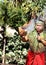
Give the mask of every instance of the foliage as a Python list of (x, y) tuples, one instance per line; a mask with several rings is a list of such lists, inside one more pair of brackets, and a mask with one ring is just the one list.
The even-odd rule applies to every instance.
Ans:
[[(31, 13), (35, 11), (37, 15), (39, 13), (42, 12), (43, 8), (46, 6), (46, 0), (3, 0), (3, 1), (0, 1), (0, 26), (4, 26), (5, 27), (5, 35), (7, 39), (6, 50), (5, 51), (6, 51), (5, 57), (6, 56), (6, 63), (13, 63), (13, 64), (15, 63), (19, 65), (24, 65), (25, 64), (25, 59), (26, 59), (27, 51), (28, 51), (28, 47), (29, 47), (28, 43), (24, 42), (21, 41), (21, 38), (20, 35), (16, 33), (13, 36), (10, 34), (11, 32), (10, 31), (11, 29), (7, 29), (6, 26), (8, 25), (16, 30), (18, 30), (18, 27), (23, 25), (23, 24), (31, 19)], [(2, 47), (3, 47), (3, 45), (1, 40), (2, 38), (0, 38), (0, 57), (2, 56)], [(1, 58), (0, 58), (0, 62), (1, 62)], [(8, 30), (9, 30), (9, 31)], [(8, 31), (8, 32), (7, 32)], [(8, 34), (9, 34), (9, 35)], [(11, 37), (10, 36), (11, 36)]]
[[(42, 1), (44, 0), (37, 1), (39, 0), (34, 1), (30, 0), (23, 0), (19, 2), (18, 0), (17, 2), (17, 6), (15, 6), (16, 2), (16, 0), (15, 0), (15, 4), (14, 1), (14, 0), (13, 1), (11, 0), (7, 1), (9, 0), (5, 0), (2, 2), (0, 2), (0, 21), (3, 21), (1, 22), (0, 23), (1, 24), (9, 24), (10, 26), (17, 27), (22, 25), (26, 22), (31, 18), (31, 12), (35, 11), (36, 13), (41, 12), (44, 7), (46, 4), (46, 0)], [(20, 4), (19, 5), (19, 3), (20, 3)]]
[(25, 61), (27, 53), (28, 45), (27, 47), (26, 42), (22, 42), (20, 36), (16, 34), (12, 37), (14, 38), (8, 38), (8, 41), (6, 47), (6, 60), (7, 58), (6, 63), (13, 63), (14, 64), (15, 63), (19, 65), (23, 64), (22, 65), (26, 62)]

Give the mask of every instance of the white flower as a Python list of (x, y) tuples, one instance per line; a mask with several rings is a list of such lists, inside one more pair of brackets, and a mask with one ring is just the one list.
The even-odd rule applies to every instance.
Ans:
[(20, 63), (23, 63), (23, 60), (21, 58)]
[(18, 50), (18, 52), (21, 56), (21, 50)]
[(25, 57), (27, 54), (27, 50), (25, 49), (24, 48), (22, 52)]
[(15, 56), (15, 55), (11, 50), (9, 53), (10, 56)]
[(0, 31), (3, 31), (3, 27), (2, 29), (0, 25)]
[(3, 38), (3, 37), (0, 33), (0, 37)]
[(2, 52), (0, 50), (0, 55), (2, 55)]
[(10, 28), (12, 27), (6, 26), (6, 36), (11, 37), (13, 37), (15, 32), (18, 34), (18, 32), (14, 29)]

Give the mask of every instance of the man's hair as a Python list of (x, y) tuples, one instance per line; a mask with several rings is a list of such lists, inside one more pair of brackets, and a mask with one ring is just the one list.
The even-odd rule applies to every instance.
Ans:
[(37, 20), (35, 24), (39, 24), (44, 25), (44, 21), (40, 20)]

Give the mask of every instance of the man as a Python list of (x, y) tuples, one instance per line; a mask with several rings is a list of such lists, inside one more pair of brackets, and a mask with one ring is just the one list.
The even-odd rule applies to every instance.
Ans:
[(37, 21), (36, 23), (35, 30), (29, 33), (25, 38), (26, 42), (28, 39), (30, 43), (30, 48), (31, 48), (28, 53), (27, 58), (26, 65), (45, 65), (45, 61), (44, 54), (46, 42), (46, 33), (44, 31), (44, 23), (41, 21)]
[(41, 21), (37, 21), (35, 26), (35, 30), (34, 30), (25, 36), (22, 36), (22, 37), (25, 41), (29, 41), (30, 46), (30, 50), (28, 52), (26, 63), (26, 65), (45, 65), (45, 57), (44, 56), (46, 55), (44, 55), (46, 43), (46, 34), (44, 30), (44, 23)]

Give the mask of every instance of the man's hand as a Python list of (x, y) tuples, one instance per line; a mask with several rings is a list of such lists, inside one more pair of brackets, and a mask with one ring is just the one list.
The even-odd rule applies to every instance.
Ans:
[(18, 27), (20, 36), (25, 36), (27, 33), (25, 30), (20, 27), (19, 28)]
[(38, 35), (37, 39), (40, 41), (44, 39), (42, 37)]
[(37, 38), (40, 42), (41, 38), (40, 35), (39, 37), (38, 35)]
[(23, 42), (27, 42), (28, 40), (27, 34), (26, 36), (22, 36), (21, 39)]
[(46, 39), (45, 41), (42, 37), (38, 36), (37, 39), (43, 43), (45, 46), (46, 44)]

